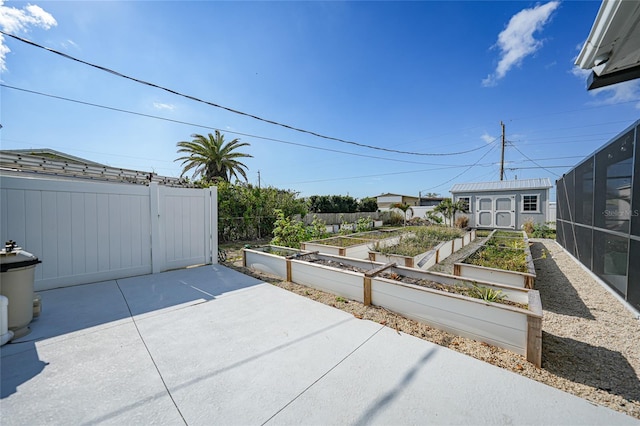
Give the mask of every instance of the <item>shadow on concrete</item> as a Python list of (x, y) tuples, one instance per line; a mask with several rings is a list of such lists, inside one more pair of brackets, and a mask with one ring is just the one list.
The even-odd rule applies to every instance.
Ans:
[(0, 365), (1, 386), (0, 387), (0, 398), (5, 398), (11, 395), (17, 391), (18, 386), (41, 373), (48, 364), (40, 360), (34, 343), (29, 343), (19, 355), (2, 358)]
[(594, 320), (596, 319), (584, 303), (575, 289), (567, 277), (557, 265), (555, 261), (540, 242), (534, 242), (530, 247), (537, 275), (534, 285), (534, 289), (539, 290), (543, 309), (549, 311), (560, 314)]
[(131, 321), (132, 315), (149, 314), (162, 309), (186, 307), (212, 300), (226, 293), (261, 284), (261, 281), (220, 265), (209, 265), (196, 268), (182, 269), (161, 273), (62, 288), (38, 292), (42, 299), (42, 311), (40, 316), (30, 324), (31, 333), (3, 346), (1, 352), (2, 375), (1, 379), (2, 399), (16, 392), (17, 386), (29, 380), (41, 372), (45, 365), (38, 357), (35, 342), (108, 324), (112, 326)]
[(387, 392), (371, 404), (359, 418), (354, 424), (364, 426), (372, 423), (376, 416), (386, 408), (390, 404), (399, 397), (404, 390), (410, 385), (419, 371), (434, 354), (436, 349), (432, 348), (421, 357), (413, 366), (410, 370), (408, 370), (398, 384), (392, 389)]
[(571, 338), (561, 337), (543, 331), (543, 342), (542, 367), (551, 373), (577, 383), (581, 383), (630, 400), (640, 401), (640, 381), (637, 374), (633, 368), (622, 354), (603, 347), (591, 345)]

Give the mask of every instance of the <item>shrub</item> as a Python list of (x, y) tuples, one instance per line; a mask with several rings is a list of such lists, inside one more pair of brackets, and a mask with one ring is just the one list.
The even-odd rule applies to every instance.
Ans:
[(282, 211), (278, 209), (273, 210), (277, 216), (274, 226), (273, 233), (274, 237), (271, 242), (271, 243), (275, 245), (296, 248), (300, 248), (300, 242), (306, 240), (307, 233), (303, 223), (290, 217), (286, 217)]
[(373, 222), (370, 216), (366, 217), (366, 218), (362, 217), (358, 220), (356, 224), (356, 228), (355, 232), (363, 232), (370, 231), (373, 227)]
[(403, 224), (404, 222), (404, 216), (401, 214), (397, 212), (391, 210), (389, 218), (387, 223), (390, 225), (395, 226), (399, 226)]
[(535, 238), (555, 238), (555, 231), (545, 224), (536, 224), (533, 230), (530, 235)]
[(531, 235), (534, 231), (535, 224), (532, 218), (528, 218), (523, 224), (522, 227), (525, 232), (529, 235)]
[(466, 216), (458, 216), (455, 222), (455, 226), (462, 229), (467, 228), (469, 222), (469, 218)]

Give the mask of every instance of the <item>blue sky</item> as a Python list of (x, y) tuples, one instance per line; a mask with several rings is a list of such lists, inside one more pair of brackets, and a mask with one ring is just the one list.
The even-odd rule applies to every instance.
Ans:
[[(5, 36), (0, 47), (1, 80), (0, 141), (2, 149), (51, 148), (116, 167), (150, 171), (167, 176), (180, 176), (176, 143), (195, 133), (207, 134), (218, 127), (229, 140), (237, 138), (252, 145), (243, 149), (254, 157), (246, 160), (249, 181), (257, 185), (260, 170), (261, 184), (299, 191), (301, 195), (338, 194), (362, 197), (388, 192), (410, 195), (431, 192), (446, 195), (454, 183), (499, 180), (501, 120), (506, 126), (506, 178), (558, 177), (640, 117), (640, 81), (634, 81), (587, 93), (585, 86), (586, 72), (575, 69), (574, 61), (593, 24), (601, 2), (179, 2), (163, 1), (31, 2), (0, 2), (0, 29), (71, 56), (203, 100), (319, 134), (383, 149), (373, 149), (310, 135), (214, 107), (128, 80)], [(26, 90), (158, 117), (145, 117), (33, 94)], [(458, 155), (414, 155), (470, 152)]]

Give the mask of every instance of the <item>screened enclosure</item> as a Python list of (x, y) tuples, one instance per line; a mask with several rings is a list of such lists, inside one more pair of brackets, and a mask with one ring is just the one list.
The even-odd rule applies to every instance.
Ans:
[(631, 306), (640, 312), (640, 151), (638, 143), (640, 119), (557, 181), (557, 240), (563, 247), (625, 299)]

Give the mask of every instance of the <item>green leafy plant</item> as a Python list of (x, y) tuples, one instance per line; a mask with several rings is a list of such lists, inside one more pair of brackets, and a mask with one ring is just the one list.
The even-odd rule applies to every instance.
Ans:
[(545, 224), (535, 224), (533, 230), (530, 234), (533, 238), (555, 238), (555, 231)]
[(392, 254), (412, 257), (425, 252), (431, 249), (443, 241), (448, 241), (460, 237), (464, 234), (462, 230), (440, 226), (429, 226), (425, 227), (417, 227), (412, 235), (402, 237), (397, 244), (379, 248), (379, 252), (387, 255)]
[(475, 298), (484, 300), (490, 302), (500, 302), (507, 297), (501, 290), (495, 290), (491, 288), (477, 285), (478, 284), (473, 284), (468, 293), (469, 296)]
[(466, 259), (465, 263), (474, 265), (494, 268), (519, 272), (528, 272), (528, 266), (526, 256), (524, 250), (504, 248), (488, 245), (478, 251)]
[(319, 219), (317, 215), (314, 214), (313, 219), (311, 226), (307, 228), (307, 240), (317, 239), (321, 239), (325, 238), (329, 235), (326, 230), (326, 224), (323, 220)]
[(369, 216), (365, 218), (363, 217), (358, 219), (357, 223), (356, 224), (356, 232), (365, 232), (371, 230), (373, 226), (372, 225), (372, 220), (370, 216)]
[(349, 301), (343, 297), (339, 296), (336, 296), (336, 302), (341, 302), (346, 303)]
[(432, 211), (428, 211), (425, 216), (427, 220), (431, 222), (436, 224), (440, 224), (443, 222), (443, 218)]
[(303, 223), (286, 216), (284, 214), (280, 209), (276, 209), (275, 212), (277, 218), (274, 224), (273, 233), (274, 237), (270, 242), (275, 245), (296, 248), (300, 248), (300, 242), (304, 241), (307, 235), (305, 227)]

